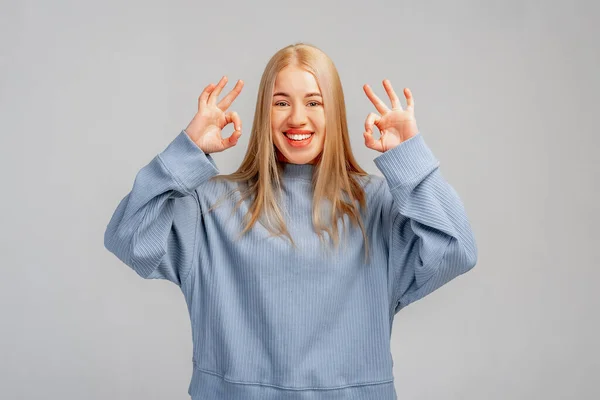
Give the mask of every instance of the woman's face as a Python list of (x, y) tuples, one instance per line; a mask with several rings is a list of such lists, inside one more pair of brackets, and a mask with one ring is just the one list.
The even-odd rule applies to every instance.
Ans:
[(296, 66), (289, 65), (279, 72), (276, 78), (271, 106), (271, 126), (274, 144), (278, 151), (278, 160), (295, 164), (314, 163), (315, 158), (321, 153), (323, 149), (325, 130), (325, 117), (322, 98), (317, 82), (312, 74)]

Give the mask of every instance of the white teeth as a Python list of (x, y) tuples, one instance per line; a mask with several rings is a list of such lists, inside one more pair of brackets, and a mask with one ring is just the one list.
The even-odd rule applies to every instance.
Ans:
[(291, 139), (301, 141), (299, 140), (304, 140), (310, 137), (313, 134), (289, 134), (285, 133), (286, 136)]

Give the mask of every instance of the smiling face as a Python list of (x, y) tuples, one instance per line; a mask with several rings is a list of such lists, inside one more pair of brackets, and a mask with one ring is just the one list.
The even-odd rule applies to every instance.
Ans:
[(293, 65), (289, 65), (278, 72), (275, 83), (271, 107), (271, 126), (274, 144), (277, 150), (278, 160), (295, 164), (301, 164), (314, 163), (316, 158), (323, 150), (325, 131), (325, 114), (320, 90), (314, 76), (305, 70)]

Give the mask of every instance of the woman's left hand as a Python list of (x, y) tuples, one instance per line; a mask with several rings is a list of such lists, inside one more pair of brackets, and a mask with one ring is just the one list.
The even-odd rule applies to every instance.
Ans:
[[(414, 114), (414, 101), (410, 89), (404, 87), (404, 93), (407, 100), (407, 105), (406, 110), (403, 110), (399, 99), (393, 90), (390, 80), (383, 80), (383, 85), (391, 101), (392, 108), (391, 110), (377, 97), (367, 83), (363, 87), (364, 91), (376, 108), (382, 114), (381, 116), (373, 112), (368, 115), (365, 124), (365, 132), (363, 133), (367, 147), (380, 152), (384, 152), (415, 136), (418, 132), (417, 126)], [(380, 132), (380, 139), (373, 139), (373, 125), (377, 126)]]

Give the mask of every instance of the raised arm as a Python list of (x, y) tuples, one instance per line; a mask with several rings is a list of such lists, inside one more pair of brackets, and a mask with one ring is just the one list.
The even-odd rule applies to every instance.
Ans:
[[(183, 283), (190, 272), (198, 253), (199, 234), (201, 234), (201, 209), (196, 189), (220, 172), (209, 154), (222, 151), (235, 145), (241, 134), (241, 121), (236, 112), (225, 112), (242, 89), (243, 81), (238, 81), (233, 90), (217, 104), (217, 98), (227, 81), (224, 76), (217, 85), (209, 84), (198, 98), (198, 111), (187, 127), (160, 153), (136, 175), (132, 189), (121, 201), (114, 212), (104, 234), (104, 246), (144, 278), (169, 280), (179, 285)], [(233, 123), (236, 129), (230, 137), (223, 139), (220, 132), (228, 123)]]
[[(380, 190), (382, 205), (382, 223), (389, 250), (388, 267), (392, 305), (396, 313), (402, 308), (432, 292), (446, 283), (474, 267), (477, 261), (477, 249), (474, 237), (461, 200), (453, 188), (445, 181), (439, 169), (439, 162), (434, 156), (417, 127), (414, 109), (415, 101), (409, 88), (403, 89), (408, 104), (404, 110), (389, 80), (384, 80), (383, 85), (391, 101), (391, 109), (379, 99), (368, 85), (363, 86), (366, 94), (381, 115), (371, 112), (365, 120), (365, 146), (383, 153), (374, 159), (375, 163), (386, 179)], [(373, 125), (380, 130), (380, 138), (376, 140), (373, 136)]]
[(188, 274), (197, 253), (200, 211), (198, 199), (195, 189), (219, 172), (210, 155), (206, 154), (182, 131), (167, 147), (138, 172), (131, 190), (120, 202), (113, 214), (105, 231), (104, 240), (105, 247), (141, 276), (150, 279), (166, 279), (180, 285)]
[(439, 168), (439, 163), (425, 142), (423, 137), (420, 133), (374, 159), (375, 163), (386, 179), (381, 189), (382, 203), (382, 219), (389, 250), (388, 269), (392, 292), (392, 305), (397, 313), (400, 309), (432, 292), (446, 283), (474, 267), (477, 261), (477, 248), (473, 233), (462, 203), (456, 192), (443, 177)]

